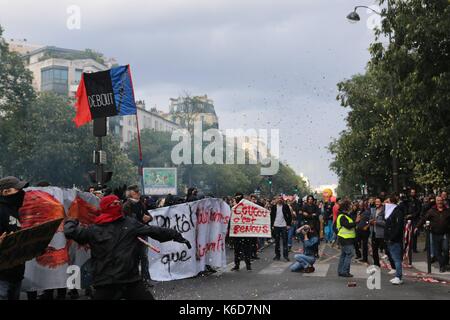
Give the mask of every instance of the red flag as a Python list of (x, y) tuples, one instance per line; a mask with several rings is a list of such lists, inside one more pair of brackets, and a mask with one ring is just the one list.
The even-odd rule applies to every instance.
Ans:
[(87, 96), (86, 89), (84, 83), (84, 75), (82, 75), (81, 80), (78, 87), (76, 95), (76, 101), (75, 105), (76, 111), (76, 115), (74, 119), (73, 120), (75, 123), (77, 127), (79, 127), (91, 121), (93, 119), (92, 118), (88, 101)]

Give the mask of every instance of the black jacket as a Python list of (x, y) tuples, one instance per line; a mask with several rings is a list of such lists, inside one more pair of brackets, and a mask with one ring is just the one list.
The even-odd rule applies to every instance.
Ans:
[(93, 274), (93, 282), (94, 286), (135, 282), (140, 280), (138, 265), (138, 258), (141, 242), (136, 238), (139, 236), (149, 236), (157, 241), (164, 242), (172, 240), (181, 237), (180, 233), (173, 229), (145, 225), (129, 217), (125, 217), (110, 223), (95, 225), (91, 225), (85, 228), (78, 226), (78, 221), (70, 220), (65, 221), (64, 232), (68, 239), (72, 239), (81, 244), (89, 244), (91, 251), (91, 258)]
[(130, 199), (129, 199), (124, 203), (123, 208), (123, 212), (128, 216), (134, 218), (138, 221), (142, 223), (143, 223), (143, 219), (144, 215), (150, 215), (147, 211), (147, 206), (145, 203), (144, 198), (141, 198), (140, 201), (136, 202)]
[(403, 241), (404, 229), (404, 213), (401, 207), (397, 206), (386, 220), (385, 223), (385, 230), (384, 237), (386, 241), (401, 243)]
[[(287, 226), (291, 226), (292, 220), (292, 216), (291, 211), (288, 205), (287, 204), (283, 204), (282, 207), (283, 215), (286, 222)], [(277, 206), (276, 204), (271, 206), (271, 227), (275, 226), (274, 225), (275, 220), (277, 212)]]
[[(14, 232), (20, 230), (20, 226), (18, 208), (15, 207), (9, 204), (7, 197), (0, 196), (0, 236), (5, 232), (9, 233)], [(8, 269), (0, 271), (0, 280), (14, 282), (22, 281), (25, 269), (25, 264), (21, 264), (21, 265)]]
[[(313, 204), (314, 205), (308, 205), (307, 203), (302, 206), (302, 217), (304, 224), (308, 224), (314, 228), (316, 232), (320, 232), (320, 222), (319, 218), (320, 214), (320, 210), (317, 205)], [(306, 214), (304, 213), (308, 214), (305, 217), (303, 214)]]
[[(419, 199), (410, 197), (412, 198), (409, 198), (406, 204), (407, 210), (406, 218), (411, 219), (414, 224), (414, 225), (420, 220), (421, 216), (422, 208), (422, 204)], [(407, 217), (410, 216), (409, 218)]]
[(443, 212), (438, 212), (437, 208), (434, 207), (429, 210), (419, 222), (417, 226), (418, 227), (422, 226), (427, 220), (430, 221), (431, 232), (434, 234), (444, 235), (442, 234), (450, 233), (450, 209), (444, 208)]

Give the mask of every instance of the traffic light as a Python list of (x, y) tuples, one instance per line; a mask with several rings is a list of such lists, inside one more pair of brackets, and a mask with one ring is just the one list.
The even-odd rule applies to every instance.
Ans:
[(271, 185), (272, 185), (272, 177), (268, 177), (268, 184)]
[[(97, 184), (102, 185), (102, 186), (108, 182), (112, 179), (113, 172), (111, 171), (103, 171), (101, 175), (101, 179), (98, 179), (97, 176), (96, 171), (89, 171), (88, 174), (90, 179), (93, 184)], [(101, 180), (103, 181), (98, 181)]]

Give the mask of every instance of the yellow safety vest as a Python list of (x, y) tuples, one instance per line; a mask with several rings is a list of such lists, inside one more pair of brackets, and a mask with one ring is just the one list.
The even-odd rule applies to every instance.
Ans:
[(342, 216), (346, 217), (349, 222), (349, 223), (353, 223), (353, 220), (348, 216), (344, 214), (340, 214), (337, 219), (336, 224), (338, 232), (338, 236), (345, 239), (351, 239), (356, 238), (356, 235), (355, 228), (350, 229), (344, 228), (346, 227), (341, 226), (340, 220)]

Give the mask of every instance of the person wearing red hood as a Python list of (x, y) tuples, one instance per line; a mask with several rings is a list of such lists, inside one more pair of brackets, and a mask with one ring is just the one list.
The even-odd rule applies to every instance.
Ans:
[(91, 258), (93, 273), (93, 284), (95, 289), (94, 300), (116, 300), (120, 299), (143, 300), (153, 300), (152, 294), (146, 290), (138, 269), (138, 258), (140, 247), (140, 242), (137, 237), (148, 236), (160, 242), (173, 241), (186, 244), (190, 250), (191, 246), (188, 240), (184, 239), (180, 233), (173, 229), (145, 225), (132, 218), (123, 215), (121, 202), (117, 196), (110, 195), (103, 198), (100, 202), (100, 213), (96, 218), (95, 223), (87, 227), (81, 227), (77, 220), (69, 219), (65, 221), (64, 232), (68, 239), (72, 239), (82, 245), (89, 244), (91, 251)]

